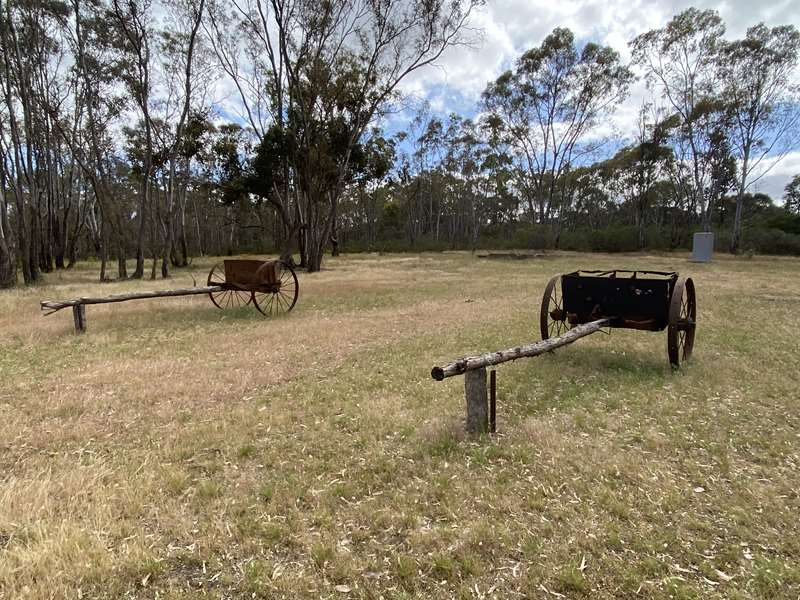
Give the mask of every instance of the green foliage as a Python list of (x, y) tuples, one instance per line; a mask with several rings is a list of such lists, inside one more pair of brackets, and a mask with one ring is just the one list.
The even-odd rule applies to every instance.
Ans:
[(800, 215), (789, 213), (787, 210), (772, 217), (767, 221), (767, 225), (771, 228), (779, 230), (785, 233), (800, 235)]
[(784, 197), (784, 206), (785, 210), (794, 215), (800, 215), (800, 174), (796, 174), (791, 181), (785, 188)]
[[(755, 228), (751, 229), (744, 229), (742, 233), (742, 247), (751, 249), (757, 253), (781, 255), (800, 255), (800, 233), (792, 233), (780, 229), (760, 228)], [(719, 236), (720, 242), (726, 238), (726, 233), (722, 232)], [(721, 250), (726, 247), (720, 247)]]
[[(539, 46), (529, 49), (516, 61), (514, 68), (487, 85), (482, 97), (484, 108), (491, 113), (494, 122), (506, 123), (501, 131), (518, 154), (518, 186), (527, 204), (532, 219), (537, 211), (540, 219), (550, 206), (557, 206), (556, 188), (560, 178), (571, 169), (572, 155), (591, 150), (592, 145), (580, 141), (626, 97), (633, 74), (620, 60), (618, 53), (611, 48), (590, 43), (578, 49), (572, 32), (565, 28), (555, 28)], [(560, 123), (563, 127), (553, 129), (552, 123)], [(547, 132), (547, 141), (542, 140), (542, 132)]]

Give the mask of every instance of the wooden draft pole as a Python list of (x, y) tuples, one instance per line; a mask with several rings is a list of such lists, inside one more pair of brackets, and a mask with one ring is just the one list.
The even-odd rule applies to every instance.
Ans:
[(222, 291), (223, 286), (208, 286), (180, 289), (148, 291), (111, 295), (103, 297), (82, 297), (74, 300), (56, 301), (42, 301), (40, 305), (46, 316), (65, 308), (72, 307), (76, 334), (86, 332), (86, 315), (85, 306), (92, 304), (102, 304), (120, 302), (129, 300), (178, 296), (199, 295)]
[(140, 299), (166, 297), (207, 294), (213, 292), (218, 292), (223, 290), (222, 286), (208, 286), (204, 287), (199, 287), (180, 289), (148, 291), (111, 295), (103, 297), (82, 297), (74, 300), (58, 301), (41, 301), (41, 309), (49, 311), (47, 315), (67, 307), (73, 307), (79, 305), (100, 304), (120, 302), (136, 299)]
[(504, 350), (464, 357), (443, 366), (435, 366), (431, 371), (432, 379), (439, 381), (457, 375), (465, 374), (465, 393), (467, 417), (467, 432), (472, 433), (486, 433), (489, 429), (486, 376), (486, 367), (516, 360), (520, 358), (537, 356), (569, 344), (581, 338), (596, 332), (610, 324), (611, 319), (601, 319), (576, 326), (560, 336)]

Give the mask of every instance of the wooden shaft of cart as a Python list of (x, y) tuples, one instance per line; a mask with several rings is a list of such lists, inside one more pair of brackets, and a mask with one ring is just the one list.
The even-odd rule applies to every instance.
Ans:
[(83, 297), (72, 300), (60, 301), (42, 301), (40, 305), (46, 316), (65, 308), (71, 307), (73, 311), (74, 324), (76, 333), (83, 333), (86, 329), (86, 317), (85, 306), (91, 304), (102, 304), (120, 302), (129, 300), (168, 297), (196, 295), (207, 294), (224, 290), (223, 286), (212, 286), (165, 290), (147, 291), (113, 295), (102, 297)]
[(612, 319), (606, 318), (579, 325), (569, 330), (560, 336), (504, 350), (460, 358), (442, 367), (434, 366), (431, 372), (432, 378), (439, 381), (452, 376), (464, 374), (469, 371), (503, 363), (525, 357), (533, 357), (569, 344), (581, 338), (591, 334), (610, 324)]
[(168, 290), (143, 291), (123, 294), (111, 295), (103, 297), (82, 297), (74, 300), (58, 301), (41, 301), (41, 310), (46, 310), (48, 315), (64, 308), (93, 304), (102, 304), (120, 302), (137, 299), (198, 295), (221, 291), (225, 288), (221, 286), (207, 286), (203, 287), (198, 287)]

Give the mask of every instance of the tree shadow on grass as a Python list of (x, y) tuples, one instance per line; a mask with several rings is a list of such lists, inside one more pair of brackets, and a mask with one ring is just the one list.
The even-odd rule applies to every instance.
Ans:
[(634, 375), (644, 380), (648, 379), (661, 380), (671, 371), (665, 351), (660, 359), (650, 353), (646, 353), (610, 351), (608, 347), (584, 347), (567, 359), (572, 367), (580, 369), (586, 368), (591, 369), (600, 375), (607, 374), (612, 377), (616, 375)]
[(622, 354), (612, 351), (607, 347), (578, 347), (565, 351), (559, 351), (534, 359), (539, 364), (530, 364), (510, 373), (503, 383), (505, 397), (525, 416), (545, 413), (551, 410), (566, 410), (571, 408), (596, 406), (600, 403), (612, 410), (618, 406), (619, 392), (633, 385), (644, 385), (646, 389), (660, 390), (670, 377), (671, 370), (665, 356), (662, 362), (652, 353), (634, 354)]

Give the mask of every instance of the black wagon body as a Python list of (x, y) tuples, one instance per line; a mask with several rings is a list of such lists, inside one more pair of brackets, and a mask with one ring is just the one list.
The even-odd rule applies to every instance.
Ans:
[(606, 318), (610, 327), (654, 331), (668, 330), (668, 356), (672, 365), (677, 366), (691, 354), (696, 323), (695, 289), (691, 278), (681, 276), (676, 271), (606, 270), (580, 270), (555, 276), (548, 282), (542, 303), (540, 323), (542, 339), (559, 336), (574, 326)]
[(639, 329), (654, 331), (661, 331), (667, 327), (669, 319), (669, 304), (678, 276), (677, 272), (634, 271), (615, 270), (611, 271), (576, 271), (562, 276), (563, 309), (571, 326), (602, 318), (612, 318), (611, 327)]

